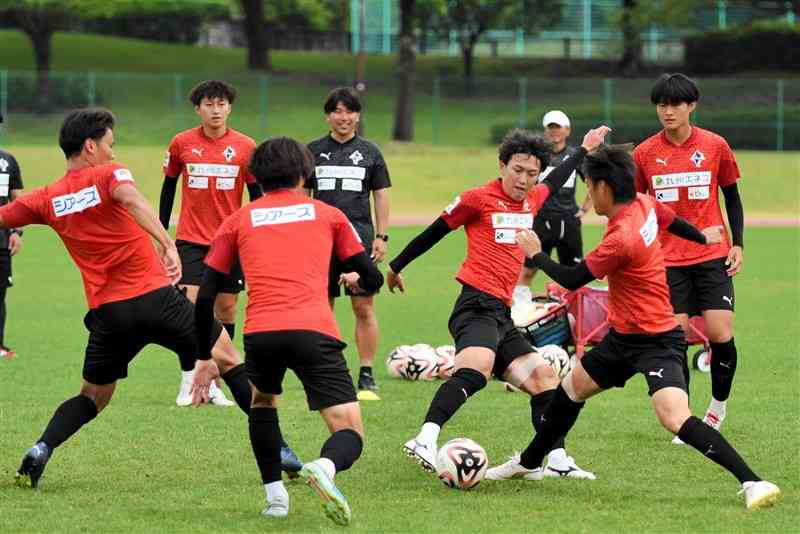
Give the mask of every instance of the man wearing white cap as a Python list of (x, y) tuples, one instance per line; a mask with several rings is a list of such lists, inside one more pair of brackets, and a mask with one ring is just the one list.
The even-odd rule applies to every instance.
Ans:
[[(550, 196), (535, 217), (533, 228), (541, 240), (543, 252), (549, 255), (555, 246), (560, 264), (571, 266), (576, 265), (583, 260), (582, 249), (581, 218), (593, 207), (588, 193), (579, 209), (575, 200), (576, 174), (584, 179), (580, 169), (574, 171), (564, 185)], [(544, 116), (542, 122), (545, 136), (552, 144), (552, 154), (548, 167), (539, 175), (539, 181), (543, 181), (552, 170), (574, 154), (577, 148), (566, 144), (570, 133), (570, 121), (566, 114), (559, 110), (550, 110)], [(537, 271), (533, 263), (526, 259), (514, 293), (514, 303), (526, 303), (531, 301), (530, 284)]]

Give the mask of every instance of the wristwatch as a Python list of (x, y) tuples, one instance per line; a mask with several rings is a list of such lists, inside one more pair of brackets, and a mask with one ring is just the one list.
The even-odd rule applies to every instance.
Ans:
[(388, 242), (389, 238), (388, 234), (376, 234), (376, 239), (380, 239), (384, 241), (384, 242)]

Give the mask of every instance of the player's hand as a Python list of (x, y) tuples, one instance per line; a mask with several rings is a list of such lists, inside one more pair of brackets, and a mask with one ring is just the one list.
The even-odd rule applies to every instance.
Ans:
[(606, 134), (612, 130), (608, 126), (602, 125), (597, 128), (589, 130), (585, 135), (583, 139), (582, 146), (584, 148), (589, 152), (597, 148), (603, 144)]
[(347, 288), (351, 293), (356, 294), (361, 294), (365, 292), (358, 283), (360, 276), (357, 272), (349, 272), (340, 274), (338, 284)]
[(10, 255), (13, 256), (19, 252), (22, 247), (23, 242), (21, 237), (15, 233), (11, 233), (9, 239), (9, 245)]
[(383, 261), (385, 257), (387, 248), (387, 243), (381, 239), (374, 239), (372, 246), (372, 250), (371, 257), (374, 263), (379, 263)]
[(388, 268), (386, 275), (386, 284), (392, 294), (396, 288), (403, 294), (405, 290), (405, 284), (402, 275), (394, 272), (391, 268)]
[(580, 219), (588, 212), (582, 208), (580, 208), (575, 214), (575, 218)]
[(174, 244), (170, 244), (170, 246), (163, 248), (160, 247), (160, 258), (165, 268), (166, 273), (173, 285), (177, 284), (181, 277), (182, 272), (181, 269), (181, 262), (176, 248)]
[(732, 246), (728, 254), (725, 264), (728, 266), (727, 273), (729, 277), (733, 277), (741, 271), (743, 263), (743, 249), (739, 246)]
[(523, 251), (527, 257), (531, 257), (542, 251), (541, 244), (537, 234), (530, 230), (523, 229), (517, 232), (516, 237), (516, 241), (518, 245)]
[(211, 359), (207, 360), (197, 360), (195, 364), (194, 377), (191, 393), (192, 393), (192, 405), (197, 406), (208, 403), (210, 399), (209, 392), (211, 383), (215, 378), (219, 377), (219, 371), (215, 362)]
[(702, 230), (702, 234), (706, 237), (706, 245), (711, 245), (721, 243), (724, 235), (723, 227), (718, 225), (705, 228)]

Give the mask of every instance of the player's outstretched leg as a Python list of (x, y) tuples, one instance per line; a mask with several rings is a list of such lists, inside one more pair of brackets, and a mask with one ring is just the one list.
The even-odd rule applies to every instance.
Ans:
[[(98, 408), (94, 401), (87, 396), (80, 394), (63, 402), (55, 412), (42, 435), (33, 447), (27, 451), (15, 476), (16, 484), (21, 487), (37, 488), (41, 477), (54, 450), (82, 427), (96, 417), (99, 412)], [(106, 405), (113, 392), (114, 384), (106, 386), (89, 386), (104, 390), (102, 407)], [(84, 390), (87, 386), (85, 382)]]
[(487, 382), (485, 375), (474, 369), (463, 367), (455, 371), (451, 378), (438, 389), (431, 403), (423, 425), (418, 435), (404, 444), (403, 449), (406, 454), (417, 461), (425, 471), (436, 472), (437, 439), (441, 428), (470, 397), (485, 387)]

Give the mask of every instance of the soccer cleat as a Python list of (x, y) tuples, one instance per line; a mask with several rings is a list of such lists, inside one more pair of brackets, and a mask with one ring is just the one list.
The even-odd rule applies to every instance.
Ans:
[(230, 400), (225, 396), (224, 392), (221, 388), (217, 386), (215, 381), (213, 379), (210, 384), (209, 393), (209, 403), (216, 406), (228, 407), (236, 405), (234, 404), (236, 403)]
[(684, 441), (680, 439), (677, 435), (675, 435), (672, 440), (671, 443), (675, 445), (684, 445), (685, 443)]
[(7, 347), (0, 345), (0, 358), (4, 358), (10, 360), (16, 358), (17, 356), (16, 352)]
[(191, 393), (192, 387), (192, 381), (182, 381), (181, 384), (180, 389), (175, 401), (177, 406), (182, 407), (190, 406), (192, 403), (192, 397)]
[(719, 431), (721, 425), (725, 418), (725, 414), (718, 414), (712, 410), (708, 410), (703, 418), (703, 422), (710, 427), (718, 431)]
[(52, 453), (51, 449), (43, 442), (38, 442), (26, 452), (22, 460), (22, 463), (15, 476), (15, 482), (17, 486), (24, 487), (37, 488), (39, 480), (41, 477)]
[(351, 511), (348, 502), (322, 467), (314, 462), (312, 462), (304, 465), (300, 473), (308, 485), (318, 493), (323, 500), (323, 509), (327, 517), (339, 525), (348, 525), (351, 519)]
[(262, 515), (266, 517), (275, 518), (285, 518), (288, 514), (289, 508), (288, 495), (286, 499), (281, 498), (277, 498), (273, 501), (269, 503), (267, 507), (262, 510)]
[(437, 452), (435, 444), (428, 444), (421, 442), (416, 439), (412, 439), (405, 443), (403, 449), (407, 456), (416, 460), (425, 471), (432, 473), (436, 473), (436, 456)]
[(358, 387), (359, 391), (370, 391), (375, 392), (379, 390), (379, 387), (376, 382), (372, 374), (362, 372), (359, 374)]
[(294, 479), (298, 478), (303, 467), (303, 464), (293, 450), (289, 446), (285, 445), (281, 447), (280, 455), (281, 459), (281, 470), (285, 472), (290, 479)]
[(542, 471), (543, 477), (561, 478), (559, 477), (588, 480), (596, 480), (596, 476), (592, 473), (578, 467), (574, 460), (571, 456), (566, 456), (561, 462), (548, 460), (547, 464)]
[(514, 479), (533, 480), (542, 480), (543, 477), (542, 468), (538, 467), (534, 469), (528, 469), (520, 464), (520, 453), (514, 453), (507, 462), (491, 468), (486, 471), (485, 478), (488, 480), (510, 480)]
[(750, 481), (742, 483), (742, 489), (739, 494), (744, 493), (746, 501), (746, 509), (753, 510), (774, 505), (780, 497), (781, 491), (775, 484), (763, 480), (761, 481)]

